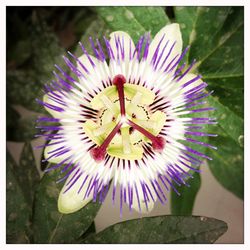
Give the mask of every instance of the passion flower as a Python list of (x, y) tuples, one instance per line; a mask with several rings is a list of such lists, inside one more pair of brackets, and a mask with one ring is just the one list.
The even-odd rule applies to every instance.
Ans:
[(120, 31), (112, 33), (109, 40), (104, 37), (103, 47), (98, 39), (95, 45), (91, 37), (90, 41), (95, 57), (90, 55), (80, 42), (83, 54), (79, 59), (69, 52), (70, 58), (64, 57), (64, 61), (71, 71), (70, 75), (56, 65), (59, 73), (54, 72), (56, 80), (45, 86), (46, 93), (42, 101), (38, 100), (54, 118), (42, 117), (39, 121), (53, 122), (50, 126), (40, 125), (41, 130), (49, 133), (42, 134), (49, 143), (45, 145), (45, 160), (55, 164), (46, 171), (58, 168), (66, 175), (58, 181), (67, 179), (58, 199), (58, 210), (63, 213), (69, 213), (77, 211), (93, 199), (103, 202), (112, 179), (112, 200), (115, 201), (115, 196), (119, 195), (121, 213), (124, 202), (132, 209), (142, 212), (151, 211), (157, 198), (163, 205), (167, 200), (166, 192), (172, 187), (175, 191), (172, 181), (178, 184), (185, 184), (185, 179), (190, 176), (189, 170), (200, 171), (193, 165), (201, 163), (202, 158), (212, 159), (204, 154), (184, 145), (183, 141), (214, 148), (215, 147), (188, 136), (202, 137), (215, 135), (202, 132), (203, 125), (215, 123), (214, 119), (206, 117), (192, 117), (191, 114), (212, 110), (210, 107), (200, 108), (195, 107), (205, 103), (201, 100), (210, 94), (205, 91), (206, 83), (202, 81), (201, 76), (190, 73), (194, 63), (187, 67), (185, 63), (178, 67), (188, 48), (182, 52), (182, 39), (178, 23), (165, 26), (159, 31), (151, 43), (149, 34), (143, 35), (135, 45), (127, 33)]

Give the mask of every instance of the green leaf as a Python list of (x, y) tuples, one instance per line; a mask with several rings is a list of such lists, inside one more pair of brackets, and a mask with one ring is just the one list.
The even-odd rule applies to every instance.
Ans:
[(220, 99), (219, 97), (209, 96), (207, 99), (210, 105), (210, 106), (215, 108), (215, 111), (213, 112), (213, 116), (216, 117), (219, 125), (222, 128), (224, 132), (238, 143), (239, 137), (243, 135), (244, 122), (242, 118), (238, 116), (227, 107), (220, 103)]
[(58, 212), (57, 205), (57, 200), (63, 184), (56, 184), (56, 180), (58, 179), (59, 175), (59, 171), (54, 170), (44, 175), (38, 188), (35, 196), (34, 213), (33, 219), (34, 241), (36, 243), (75, 243), (80, 236), (86, 231), (93, 221), (101, 205), (102, 204), (91, 202), (83, 208), (77, 212), (70, 214), (62, 214)]
[(123, 244), (125, 243), (140, 244), (185, 243), (213, 243), (222, 235), (227, 231), (227, 225), (225, 222), (211, 218), (194, 216), (159, 216), (155, 217), (149, 217), (122, 222), (114, 225), (95, 235), (90, 235), (83, 243), (99, 243), (112, 244), (116, 243)]
[(180, 23), (184, 37), (184, 45), (191, 45), (189, 56), (189, 63), (192, 59), (196, 58), (200, 63), (206, 61), (207, 58), (219, 49), (223, 47), (226, 42), (231, 39), (231, 36), (235, 36), (235, 32), (242, 26), (243, 22), (243, 7), (228, 7), (225, 6), (221, 7), (175, 7), (176, 22)]
[(170, 21), (165, 13), (164, 9), (161, 7), (154, 7), (150, 6), (140, 7), (131, 7), (127, 6), (126, 8), (132, 13), (137, 21), (143, 26), (146, 31), (150, 31), (152, 36), (155, 36), (158, 31), (163, 27), (168, 24), (170, 24)]
[(31, 210), (25, 198), (20, 185), (16, 177), (15, 169), (17, 168), (16, 164), (8, 152), (7, 153), (7, 162), (6, 185), (6, 239), (7, 243), (29, 243), (29, 237), (28, 228), (30, 224), (30, 214)]
[(208, 89), (215, 89), (214, 95), (208, 98), (210, 105), (217, 109), (213, 114), (217, 118), (221, 128), (237, 142), (239, 137), (243, 134), (243, 79), (243, 21), (244, 15), (242, 7), (175, 7), (176, 21), (180, 22), (184, 37), (185, 45), (190, 44), (191, 46), (188, 58), (189, 63), (195, 58), (198, 62), (196, 68), (203, 76), (204, 81), (208, 82)]
[(175, 15), (177, 23), (181, 24), (180, 25), (182, 36), (183, 42), (183, 46), (185, 47), (192, 43), (192, 41), (194, 34), (195, 31), (194, 30), (196, 22), (197, 16), (197, 7), (175, 7), (174, 9), (175, 11)]
[(210, 169), (215, 177), (225, 188), (233, 193), (240, 198), (243, 199), (244, 193), (244, 161), (243, 148), (240, 147), (238, 143), (237, 143), (229, 137), (223, 136), (218, 136), (217, 138), (213, 138), (213, 142), (218, 146), (218, 150), (211, 150), (210, 154), (214, 161), (210, 161), (209, 164)]
[[(239, 117), (238, 119), (242, 120), (243, 117), (244, 119), (244, 110), (243, 106), (244, 90), (243, 88), (232, 88), (232, 89), (225, 87), (219, 86), (215, 86), (212, 84), (208, 86), (208, 89), (213, 90), (214, 90), (214, 94), (219, 101), (223, 106), (227, 106), (228, 109), (229, 107), (230, 112), (238, 116)], [(238, 79), (234, 79), (237, 81), (233, 83), (231, 84), (233, 85), (236, 83), (238, 83), (237, 80)], [(210, 78), (207, 82), (210, 84), (211, 82)]]
[(160, 28), (169, 23), (169, 20), (161, 7), (120, 7), (96, 7), (95, 9), (96, 11), (113, 31), (121, 30), (127, 32), (132, 38), (136, 42), (138, 41), (139, 37), (149, 31), (154, 35), (158, 32)]
[(186, 186), (184, 185), (180, 186), (176, 186), (177, 191), (181, 194), (180, 195), (179, 197), (172, 189), (171, 192), (171, 214), (174, 215), (192, 215), (192, 212), (196, 196), (199, 190), (201, 185), (201, 181), (200, 174), (196, 172), (193, 175), (193, 179), (188, 178), (187, 183), (191, 186)]
[(18, 181), (24, 194), (26, 200), (29, 205), (31, 206), (33, 202), (34, 194), (36, 188), (40, 179), (38, 171), (36, 167), (35, 161), (33, 153), (33, 150), (30, 143), (26, 142), (23, 148), (23, 150), (21, 154), (20, 163), (19, 165), (16, 165), (14, 170), (15, 172), (16, 178)]

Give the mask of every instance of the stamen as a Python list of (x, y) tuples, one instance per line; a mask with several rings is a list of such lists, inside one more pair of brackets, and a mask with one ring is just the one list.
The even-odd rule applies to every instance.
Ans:
[(126, 82), (126, 80), (124, 76), (120, 74), (118, 75), (116, 75), (113, 80), (113, 84), (117, 87), (119, 99), (120, 104), (120, 108), (121, 116), (125, 116), (125, 106), (124, 89), (124, 85)]
[(129, 131), (129, 127), (126, 127), (122, 129), (121, 132), (123, 146), (123, 150), (124, 154), (130, 154), (131, 152), (130, 142)]
[(97, 147), (91, 149), (90, 152), (91, 157), (97, 162), (100, 162), (104, 160), (106, 154), (106, 150), (111, 141), (119, 130), (121, 128), (122, 124), (120, 121), (114, 128), (104, 141), (101, 146), (97, 146)]
[(127, 120), (127, 123), (132, 127), (137, 130), (149, 139), (151, 140), (152, 144), (152, 146), (155, 151), (162, 152), (165, 146), (166, 142), (166, 141), (163, 137), (159, 136), (155, 136), (148, 131), (143, 128), (132, 121), (131, 120)]

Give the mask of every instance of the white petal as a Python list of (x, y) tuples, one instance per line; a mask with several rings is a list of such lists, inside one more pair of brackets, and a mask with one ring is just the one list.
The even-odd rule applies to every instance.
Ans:
[[(82, 64), (78, 63), (77, 62), (77, 67), (80, 72), (82, 73), (83, 77), (80, 77), (79, 80), (82, 85), (88, 92), (93, 93), (93, 87), (102, 87), (102, 81), (106, 83), (109, 79), (110, 74), (109, 71), (106, 61), (103, 62), (92, 56), (91, 55), (87, 56), (85, 54), (78, 58)], [(88, 72), (85, 71), (81, 65), (81, 64), (86, 68)]]
[[(117, 49), (116, 42), (118, 38), (120, 39), (120, 43), (119, 46), (121, 45), (122, 48), (124, 48), (124, 56), (125, 60), (129, 60), (130, 58), (130, 53), (133, 53), (135, 48), (132, 38), (126, 32), (120, 31), (115, 31), (117, 32), (112, 32), (110, 35), (110, 44), (113, 51), (115, 57), (117, 58)], [(121, 56), (120, 51), (119, 49), (119, 56)]]
[[(46, 146), (44, 152), (44, 158), (47, 159), (56, 152), (55, 150), (65, 145), (65, 142), (57, 143), (59, 142), (63, 140), (64, 139), (53, 139), (48, 143), (52, 145), (50, 145)], [(52, 163), (59, 163), (63, 161), (70, 156), (70, 152), (65, 153), (57, 157), (51, 157), (48, 161)], [(67, 162), (69, 161), (65, 161), (65, 165)]]
[(71, 184), (67, 185), (76, 172), (74, 171), (73, 171), (67, 180), (59, 195), (58, 202), (58, 208), (59, 212), (66, 214), (72, 213), (77, 211), (82, 208), (86, 205), (93, 199), (93, 194), (88, 197), (84, 199), (85, 194), (89, 183), (91, 179), (92, 178), (88, 178), (85, 184), (79, 193), (78, 192), (86, 176), (84, 175), (83, 174), (69, 190), (67, 190), (68, 188)]
[[(118, 74), (123, 74), (126, 78), (127, 79), (128, 78), (129, 70), (129, 64), (133, 62), (130, 61), (130, 56), (131, 58), (135, 49), (135, 46), (132, 39), (131, 38), (126, 32), (121, 31), (117, 31), (110, 34), (110, 45), (114, 55), (116, 63), (116, 65), (113, 65), (111, 61), (110, 66), (110, 68), (112, 73), (112, 77), (113, 77)], [(124, 50), (124, 60), (122, 60), (122, 57), (121, 50)], [(117, 50), (117, 45), (118, 47), (118, 49)]]
[[(138, 212), (141, 213), (145, 214), (149, 213), (153, 210), (155, 203), (156, 199), (157, 201), (157, 197), (154, 192), (155, 191), (152, 191), (152, 195), (153, 195), (155, 201), (154, 202), (150, 196), (150, 201), (147, 201), (147, 205), (146, 207), (146, 202), (145, 204), (142, 188), (141, 189), (140, 184), (137, 185), (137, 186), (139, 201), (140, 199), (140, 207), (139, 207), (137, 195), (136, 194), (134, 189), (133, 200), (132, 209), (133, 209)], [(150, 188), (150, 184), (148, 184), (149, 186)]]
[[(175, 56), (179, 54), (180, 55), (182, 51), (182, 38), (180, 30), (179, 24), (174, 23), (174, 24), (167, 25), (158, 32), (151, 43), (149, 48), (149, 52), (148, 59), (146, 59), (151, 61), (151, 60), (160, 42), (159, 51), (158, 54), (160, 55), (166, 44), (168, 44), (167, 45), (159, 62), (159, 67), (162, 64), (167, 56), (172, 45), (175, 43), (171, 53), (167, 59), (164, 64), (163, 68), (164, 70), (167, 66)], [(160, 44), (161, 38), (162, 42)]]

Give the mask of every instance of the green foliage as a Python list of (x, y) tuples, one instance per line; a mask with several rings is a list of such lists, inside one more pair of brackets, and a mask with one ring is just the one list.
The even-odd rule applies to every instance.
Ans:
[[(45, 112), (43, 108), (37, 103), (35, 99), (41, 97), (42, 97), (42, 85), (37, 80), (37, 76), (34, 71), (14, 70), (12, 70), (7, 72), (7, 102), (13, 104), (17, 105), (21, 105), (24, 107), (33, 111), (41, 112)], [(10, 114), (7, 114), (7, 118), (8, 116)]]
[(32, 204), (33, 200), (34, 192), (40, 179), (40, 177), (37, 170), (35, 161), (32, 148), (29, 142), (28, 142), (24, 144), (23, 151), (22, 151), (19, 165), (14, 169), (16, 177), (21, 186), (21, 188), (23, 192), (28, 204)]
[[(98, 7), (94, 9), (113, 31), (120, 30), (127, 32), (132, 38), (135, 42), (138, 41), (139, 37), (149, 31), (154, 35), (159, 31), (159, 29), (169, 23), (169, 20), (161, 7)], [(151, 18), (145, 18), (149, 16)]]
[[(211, 97), (213, 96), (209, 96), (207, 99), (212, 107), (215, 107), (216, 109), (213, 114), (215, 118), (216, 117), (220, 127), (222, 128), (224, 132), (236, 142), (238, 143), (238, 140), (241, 135), (243, 135), (243, 131), (244, 123), (243, 119), (230, 110), (230, 108), (220, 103), (220, 98), (217, 98), (217, 96)], [(241, 105), (243, 105), (242, 102)], [(233, 151), (233, 146), (232, 149)]]
[(38, 83), (42, 85), (47, 82), (49, 82), (52, 77), (52, 71), (55, 70), (54, 64), (57, 64), (61, 66), (62, 62), (62, 56), (64, 53), (64, 49), (59, 46), (59, 42), (56, 36), (47, 25), (43, 19), (39, 12), (33, 12), (32, 21), (31, 33), (31, 37), (32, 43), (31, 42), (32, 56), (32, 61), (34, 69), (38, 77)]
[(176, 194), (177, 193), (172, 190), (171, 191), (171, 214), (174, 215), (192, 215), (192, 212), (196, 196), (199, 190), (201, 185), (201, 181), (200, 174), (196, 172), (194, 172), (192, 180), (190, 177), (187, 181), (188, 186), (183, 185), (181, 186), (176, 186), (177, 191), (180, 193), (180, 196)]
[[(36, 128), (37, 124), (36, 119), (37, 121), (37, 115), (29, 115), (31, 116), (24, 117), (18, 118), (20, 117), (11, 118), (10, 116), (10, 119), (14, 119), (13, 122), (15, 121), (15, 129), (7, 131), (7, 140), (12, 141), (21, 142), (26, 141), (30, 141), (34, 139), (34, 137), (38, 132), (38, 130)], [(9, 115), (7, 112), (7, 116), (12, 115), (11, 112)]]
[(83, 243), (122, 244), (126, 243), (135, 244), (146, 244), (159, 243), (157, 244), (168, 243), (172, 244), (175, 243), (212, 243), (218, 239), (223, 234), (227, 231), (227, 225), (225, 222), (211, 218), (194, 216), (159, 216), (155, 217), (149, 217), (122, 222), (114, 225), (95, 235), (90, 235)]
[(65, 215), (58, 212), (57, 205), (57, 201), (59, 193), (62, 187), (62, 183), (57, 185), (56, 181), (59, 177), (59, 171), (51, 171), (44, 175), (36, 192), (35, 198), (34, 209), (33, 223), (34, 237), (34, 243), (75, 243), (78, 238), (87, 230), (93, 221), (101, 205), (100, 203), (91, 202), (82, 209), (77, 212), (70, 214)]
[(211, 150), (210, 154), (214, 160), (209, 163), (210, 169), (217, 180), (227, 189), (242, 199), (244, 198), (244, 167), (243, 163), (244, 157), (244, 153), (243, 148), (240, 147), (238, 143), (233, 140), (229, 137), (225, 136), (220, 136), (213, 140), (214, 144), (218, 146), (218, 150)]
[(12, 105), (7, 105), (6, 110), (6, 115), (7, 115), (6, 119), (7, 135), (7, 140), (9, 140), (8, 135), (12, 133), (15, 129), (16, 125), (16, 122), (20, 117), (19, 113), (14, 109)]
[(6, 175), (7, 179), (6, 184), (6, 197), (7, 195), (6, 204), (6, 243), (29, 243), (29, 236), (30, 214), (30, 209), (29, 205), (26, 200), (21, 188), (22, 185), (17, 178), (16, 171), (17, 166), (9, 153), (7, 153), (7, 164)]
[[(100, 39), (101, 44), (102, 42), (102, 37), (104, 36), (109, 37), (110, 30), (102, 19), (98, 17), (96, 17), (90, 24), (85, 31), (83, 35), (82, 37), (81, 35), (80, 42), (85, 45), (86, 50), (90, 52), (90, 54), (93, 54), (91, 45), (89, 41), (89, 37)], [(82, 55), (82, 50), (79, 46), (78, 45), (74, 53), (75, 55), (80, 56)]]

